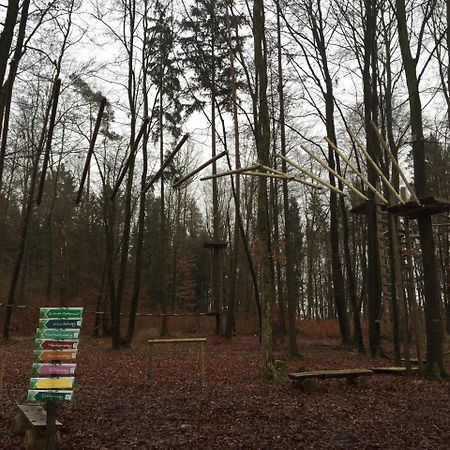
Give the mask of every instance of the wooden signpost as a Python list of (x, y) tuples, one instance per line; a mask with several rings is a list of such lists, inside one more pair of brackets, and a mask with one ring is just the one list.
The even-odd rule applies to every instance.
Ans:
[[(29, 405), (19, 405), (20, 413), (25, 416), (32, 428), (27, 430), (27, 448), (35, 448), (45, 444), (45, 449), (52, 450), (57, 449), (57, 431), (56, 410), (59, 402), (72, 401), (76, 366), (75, 362), (79, 346), (79, 335), (82, 322), (83, 308), (40, 308), (39, 327), (36, 331), (36, 337), (34, 347), (34, 360), (27, 398)], [(45, 434), (39, 434), (38, 430), (34, 427), (36, 414), (41, 414), (45, 419)], [(46, 411), (35, 402), (46, 402)]]

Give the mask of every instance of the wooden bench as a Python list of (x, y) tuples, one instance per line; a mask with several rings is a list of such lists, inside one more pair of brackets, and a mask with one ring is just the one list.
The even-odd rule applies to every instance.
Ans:
[[(18, 434), (25, 434), (25, 450), (41, 450), (47, 448), (47, 437), (46, 433), (47, 421), (47, 413), (42, 404), (21, 404), (17, 405), (18, 411), (15, 417), (15, 432)], [(56, 420), (56, 427), (61, 427), (62, 423)], [(57, 432), (57, 441), (60, 442), (59, 432)]]
[[(409, 374), (406, 368), (407, 367), (399, 366), (391, 366), (387, 367), (375, 367), (371, 369), (374, 373), (379, 374), (401, 375)], [(409, 372), (410, 373), (418, 373), (420, 369), (416, 366), (412, 366)]]
[(346, 369), (342, 370), (330, 370), (314, 371), (293, 373), (289, 374), (289, 378), (293, 381), (294, 385), (304, 390), (309, 390), (311, 386), (310, 380), (315, 379), (345, 378), (347, 382), (353, 385), (357, 385), (359, 377), (369, 376), (373, 374), (372, 370), (366, 369)]
[(156, 344), (175, 344), (194, 343), (198, 343), (200, 348), (199, 359), (199, 364), (201, 384), (203, 387), (206, 386), (205, 371), (205, 346), (206, 338), (172, 338), (168, 339), (152, 339), (148, 341), (149, 345), (149, 363), (147, 377), (147, 384), (151, 384), (152, 380), (152, 364), (153, 346)]

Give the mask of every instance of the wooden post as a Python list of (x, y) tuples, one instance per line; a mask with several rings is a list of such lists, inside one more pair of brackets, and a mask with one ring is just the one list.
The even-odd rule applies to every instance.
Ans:
[(56, 421), (56, 417), (57, 403), (50, 400), (47, 404), (47, 417), (46, 430), (47, 446), (47, 450), (57, 450), (57, 436)]
[(201, 385), (202, 387), (206, 387), (205, 367), (205, 342), (201, 340), (200, 345), (200, 369)]
[(150, 340), (149, 342), (149, 360), (147, 376), (147, 383), (148, 385), (151, 384), (152, 378), (152, 360), (153, 344)]
[(4, 393), (3, 392), (4, 384), (3, 385), (4, 375), (4, 360), (1, 356), (0, 359), (0, 394)]

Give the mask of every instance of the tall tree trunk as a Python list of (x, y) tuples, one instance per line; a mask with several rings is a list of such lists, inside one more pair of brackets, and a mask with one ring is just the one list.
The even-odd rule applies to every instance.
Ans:
[[(257, 225), (257, 233), (261, 278), (260, 288), (261, 304), (261, 345), (262, 373), (264, 377), (273, 378), (278, 376), (278, 372), (275, 367), (272, 348), (271, 303), (271, 290), (270, 283), (271, 279), (269, 257), (270, 227), (269, 227), (267, 182), (265, 177), (259, 177), (258, 182)], [(267, 51), (265, 35), (265, 28), (264, 5), (263, 0), (254, 0), (253, 13), (253, 21), (255, 68), (257, 77), (259, 81), (258, 92), (259, 110), (257, 116), (258, 121), (255, 125), (258, 160), (265, 165), (270, 165), (270, 123), (267, 96)]]
[[(289, 204), (289, 193), (287, 180), (283, 180), (282, 190), (283, 194), (284, 224), (285, 247), (286, 267), (286, 282), (288, 315), (288, 350), (290, 355), (295, 356), (299, 355), (299, 351), (297, 342), (296, 313), (298, 302), (298, 297), (296, 289), (294, 266), (294, 244), (292, 234), (292, 220)], [(284, 94), (283, 66), (282, 62), (281, 41), (281, 29), (280, 18), (281, 12), (279, 0), (276, 1), (277, 12), (277, 47), (278, 69), (278, 89), (280, 108), (280, 146), (281, 154), (286, 157), (285, 103)], [(282, 159), (282, 171), (286, 173), (287, 171), (286, 161)]]
[[(443, 332), (441, 312), (441, 301), (438, 276), (435, 245), (432, 226), (431, 216), (423, 214), (418, 217), (418, 225), (423, 264), (424, 293), (425, 301), (425, 318), (427, 345), (426, 371), (430, 376), (439, 377), (446, 375), (443, 353)], [(414, 184), (416, 193), (419, 198), (429, 195), (426, 171), (425, 150), (425, 144), (423, 126), (422, 110), (417, 72), (417, 59), (412, 56), (408, 32), (405, 0), (396, 0), (397, 19), (400, 47), (407, 83), (409, 97), (414, 173)], [(433, 8), (434, 0), (429, 8)]]

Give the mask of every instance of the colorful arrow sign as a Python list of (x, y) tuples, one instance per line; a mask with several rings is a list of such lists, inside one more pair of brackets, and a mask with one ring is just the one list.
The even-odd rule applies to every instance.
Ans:
[(40, 319), (82, 319), (83, 307), (67, 307), (65, 308), (40, 308)]
[(74, 339), (78, 339), (80, 335), (79, 329), (36, 329), (36, 339), (51, 339), (55, 340)]
[(34, 362), (55, 362), (59, 361), (64, 362), (72, 362), (76, 360), (77, 351), (70, 351), (62, 350), (58, 351), (48, 350), (34, 350)]
[(72, 319), (39, 319), (39, 329), (48, 329), (52, 328), (61, 329), (76, 329), (81, 327), (82, 320)]
[(67, 340), (61, 341), (57, 340), (35, 339), (35, 350), (76, 350), (78, 347), (78, 340)]
[(41, 389), (63, 389), (65, 390), (73, 388), (75, 377), (52, 377), (48, 378), (30, 378), (30, 390)]
[(32, 375), (37, 377), (48, 376), (71, 376), (75, 374), (76, 364), (46, 364), (34, 363), (32, 367)]
[(28, 391), (27, 401), (45, 402), (46, 401), (71, 401), (73, 397), (73, 392), (71, 391), (60, 390), (50, 391), (32, 390)]

